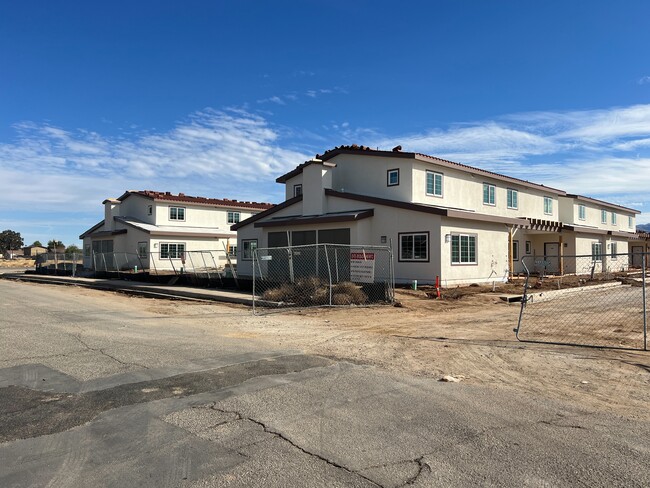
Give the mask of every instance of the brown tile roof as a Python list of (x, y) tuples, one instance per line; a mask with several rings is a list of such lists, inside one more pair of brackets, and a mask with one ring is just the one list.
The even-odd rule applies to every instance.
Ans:
[(169, 192), (163, 192), (148, 190), (135, 191), (130, 189), (117, 199), (122, 201), (131, 195), (138, 195), (155, 200), (186, 203), (212, 205), (233, 208), (245, 208), (259, 210), (266, 210), (274, 206), (274, 204), (257, 202), (242, 201), (227, 199), (221, 199), (191, 196), (180, 193), (176, 195)]
[(397, 146), (390, 151), (375, 149), (365, 146), (354, 145), (343, 145), (327, 151), (322, 155), (316, 155), (316, 159), (326, 161), (340, 154), (354, 154), (371, 156), (390, 157), (396, 157), (408, 159), (415, 159), (457, 169), (468, 172), (518, 184), (523, 186), (535, 188), (561, 195), (566, 195), (565, 191), (513, 177), (504, 175), (479, 168), (421, 153), (411, 152), (402, 152), (401, 146)]

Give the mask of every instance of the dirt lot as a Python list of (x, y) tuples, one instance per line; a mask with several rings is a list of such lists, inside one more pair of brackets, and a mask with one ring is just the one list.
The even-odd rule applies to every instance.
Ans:
[(425, 291), (400, 290), (397, 295), (402, 307), (392, 307), (317, 309), (253, 316), (247, 313), (234, 320), (223, 321), (223, 311), (226, 307), (235, 315), (241, 315), (241, 307), (144, 300), (149, 311), (161, 314), (202, 318), (201, 323), (228, 328), (232, 337), (248, 337), (271, 341), (283, 348), (297, 348), (308, 352), (418, 375), (439, 378), (445, 375), (451, 375), (466, 382), (527, 391), (542, 396), (574, 402), (583, 408), (617, 413), (637, 418), (650, 418), (650, 353), (521, 343), (516, 340), (513, 332), (519, 312), (519, 304), (508, 305), (497, 297), (501, 293), (485, 293), (485, 289), (472, 288), (457, 292), (457, 297), (440, 300), (427, 299)]
[(34, 259), (14, 259), (10, 260), (0, 259), (0, 268), (17, 268), (34, 267), (35, 263)]

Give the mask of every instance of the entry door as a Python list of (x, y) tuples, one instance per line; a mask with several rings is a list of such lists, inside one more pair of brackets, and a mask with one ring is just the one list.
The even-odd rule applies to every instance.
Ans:
[(631, 249), (632, 256), (631, 257), (631, 262), (632, 266), (637, 267), (641, 267), (642, 265), (642, 260), (643, 246), (632, 246)]
[(553, 242), (555, 243), (544, 243), (544, 253), (545, 269), (546, 273), (555, 273), (559, 272), (559, 243)]

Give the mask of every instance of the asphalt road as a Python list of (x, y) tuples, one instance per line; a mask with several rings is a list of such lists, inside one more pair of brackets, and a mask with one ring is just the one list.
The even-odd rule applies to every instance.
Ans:
[(281, 349), (276, 345), (229, 333), (228, 322), (255, 320), (245, 310), (217, 305), (210, 316), (164, 316), (142, 306), (143, 300), (77, 292), (69, 288), (25, 284), (0, 280), (0, 487), (170, 486), (197, 487), (475, 486), (650, 486), (650, 426), (647, 422), (589, 412), (561, 403), (506, 390), (392, 374), (375, 368)]

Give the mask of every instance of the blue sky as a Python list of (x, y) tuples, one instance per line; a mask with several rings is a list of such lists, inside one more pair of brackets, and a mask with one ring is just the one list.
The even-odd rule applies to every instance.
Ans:
[(116, 1), (106, 2), (3, 1), (0, 7), (0, 229), (19, 230), (27, 243), (54, 238), (76, 244), (78, 235), (102, 218), (101, 201), (130, 189), (146, 189), (278, 203), (284, 195), (275, 178), (312, 156), (336, 145), (354, 143), (388, 149), (400, 143), (406, 151), (419, 151), (640, 209), (639, 223), (650, 223), (650, 28), (650, 1), (430, 1), (424, 2), (353, 1)]

